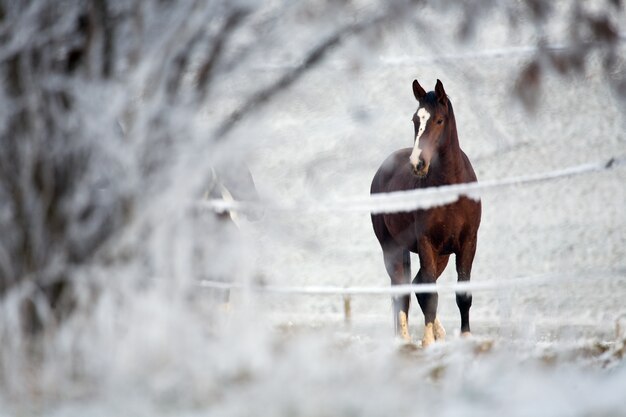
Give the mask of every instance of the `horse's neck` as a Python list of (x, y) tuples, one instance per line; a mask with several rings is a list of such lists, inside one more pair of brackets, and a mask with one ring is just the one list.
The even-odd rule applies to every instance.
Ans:
[(451, 183), (461, 182), (463, 178), (464, 161), (459, 143), (454, 114), (451, 110), (450, 121), (446, 130), (444, 133), (444, 137), (438, 152), (438, 169), (442, 182)]
[(450, 131), (444, 140), (444, 146), (441, 147), (439, 151), (439, 155), (442, 160), (441, 163), (449, 165), (453, 165), (457, 164), (461, 157), (462, 152), (460, 147), (457, 133), (455, 128), (454, 130), (450, 129)]

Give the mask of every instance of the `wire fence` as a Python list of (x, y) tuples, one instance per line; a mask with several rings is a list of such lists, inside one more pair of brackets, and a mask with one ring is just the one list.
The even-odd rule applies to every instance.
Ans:
[(565, 273), (553, 273), (534, 276), (472, 282), (461, 282), (445, 284), (412, 284), (394, 285), (385, 287), (379, 286), (354, 286), (350, 287), (332, 286), (284, 286), (256, 284), (252, 283), (248, 284), (236, 282), (226, 282), (207, 280), (198, 281), (198, 286), (211, 289), (252, 291), (250, 292), (273, 294), (326, 295), (352, 296), (357, 295), (383, 295), (398, 296), (412, 294), (469, 292), (488, 291), (552, 285), (567, 283), (585, 282), (618, 278), (626, 276), (626, 271), (614, 270), (607, 271), (576, 271)]
[(602, 271), (577, 271), (566, 273), (553, 273), (534, 276), (474, 282), (461, 282), (446, 284), (415, 284), (393, 285), (385, 287), (379, 286), (354, 286), (350, 287), (330, 286), (289, 286), (250, 284), (204, 280), (198, 282), (198, 286), (205, 289), (246, 291), (258, 294), (270, 294), (308, 296), (338, 296), (343, 298), (343, 314), (345, 323), (350, 323), (352, 319), (352, 296), (374, 296), (383, 295), (395, 297), (412, 294), (474, 292), (485, 291), (511, 291), (522, 288), (531, 288), (536, 289), (542, 287), (568, 284), (578, 286), (583, 282), (587, 284), (611, 280), (615, 281), (626, 278), (626, 271), (622, 270)]
[(626, 164), (626, 156), (607, 160), (588, 163), (540, 174), (512, 177), (503, 179), (450, 185), (445, 186), (375, 194), (365, 197), (357, 197), (329, 202), (317, 202), (313, 201), (301, 202), (293, 201), (273, 202), (253, 202), (219, 199), (213, 199), (197, 203), (202, 208), (221, 213), (229, 211), (242, 212), (248, 212), (261, 209), (267, 211), (294, 211), (305, 214), (313, 213), (354, 212), (378, 214), (382, 213), (403, 212), (434, 207), (452, 203), (462, 196), (477, 199), (486, 191), (499, 188), (513, 187), (523, 185), (537, 184), (549, 181), (609, 170)]
[[(323, 204), (288, 202), (266, 204), (218, 199), (210, 200), (200, 203), (201, 207), (221, 213), (228, 211), (247, 211), (261, 208), (265, 210), (310, 212), (359, 212), (382, 213), (417, 210), (454, 202), (461, 196), (478, 199), (484, 191), (501, 188), (540, 183), (613, 169), (626, 164), (626, 158), (622, 157), (574, 166), (541, 174), (471, 183), (372, 195), (367, 198), (355, 198)], [(626, 277), (626, 271), (581, 271), (553, 273), (534, 276), (472, 282), (461, 282), (446, 284), (408, 284), (383, 287), (377, 286), (354, 286), (350, 287), (330, 286), (284, 286), (249, 283), (203, 280), (198, 282), (198, 286), (205, 289), (236, 290), (270, 294), (324, 295), (343, 296), (345, 320), (349, 322), (351, 314), (351, 296), (378, 295), (398, 296), (410, 294), (506, 290), (510, 291), (518, 288), (568, 284), (584, 281)]]

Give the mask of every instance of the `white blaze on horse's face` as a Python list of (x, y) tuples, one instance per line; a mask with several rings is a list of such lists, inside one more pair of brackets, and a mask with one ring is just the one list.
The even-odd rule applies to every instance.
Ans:
[(424, 107), (418, 109), (417, 114), (419, 118), (420, 122), (413, 149), (409, 159), (412, 166), (416, 168), (419, 162), (419, 157), (422, 151), (419, 147), (419, 140), (426, 128), (427, 121), (428, 121), (431, 115)]

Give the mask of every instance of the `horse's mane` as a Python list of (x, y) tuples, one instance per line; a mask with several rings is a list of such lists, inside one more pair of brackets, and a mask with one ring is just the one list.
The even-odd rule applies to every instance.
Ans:
[(448, 96), (447, 98), (448, 114), (448, 124), (447, 128), (449, 140), (449, 145), (457, 147), (460, 147), (458, 137), (456, 122), (455, 116), (452, 104)]

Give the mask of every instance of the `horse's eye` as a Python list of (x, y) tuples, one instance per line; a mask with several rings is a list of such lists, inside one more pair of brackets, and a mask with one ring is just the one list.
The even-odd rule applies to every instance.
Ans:
[(437, 119), (437, 124), (439, 125), (443, 124), (443, 119), (439, 119), (438, 121)]

